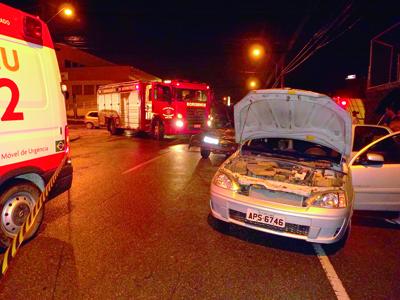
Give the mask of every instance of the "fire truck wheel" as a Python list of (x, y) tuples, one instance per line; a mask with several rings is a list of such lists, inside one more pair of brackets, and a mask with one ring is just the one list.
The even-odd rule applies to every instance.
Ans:
[(115, 122), (115, 120), (113, 119), (109, 121), (109, 130), (111, 134), (111, 135), (115, 135), (117, 134), (117, 130)]
[(153, 135), (155, 139), (159, 140), (163, 140), (164, 136), (164, 127), (163, 123), (159, 120), (157, 120), (154, 125), (153, 131)]
[[(40, 196), (40, 191), (36, 186), (29, 182), (24, 180), (18, 180), (4, 190), (0, 196), (0, 247), (7, 247), (10, 243), (12, 238), (16, 236), (28, 215), (32, 211)], [(35, 221), (30, 229), (25, 236), (25, 240), (29, 240), (35, 236), (42, 222), (44, 214), (44, 205), (39, 212)]]
[(210, 150), (207, 150), (202, 148), (200, 152), (201, 152), (201, 154), (202, 158), (206, 159), (209, 158), (210, 154)]

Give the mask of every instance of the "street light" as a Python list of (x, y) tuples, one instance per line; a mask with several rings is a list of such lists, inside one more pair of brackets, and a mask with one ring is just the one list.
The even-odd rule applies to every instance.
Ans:
[(71, 7), (64, 7), (62, 8), (54, 15), (47, 21), (46, 20), (46, 24), (47, 24), (51, 21), (57, 16), (61, 13), (63, 12), (65, 16), (70, 17), (72, 16), (74, 12), (73, 11)]
[(254, 45), (250, 46), (249, 51), (250, 58), (257, 60), (261, 59), (264, 55), (265, 54), (265, 50), (263, 46), (259, 44), (252, 44)]
[(247, 85), (250, 90), (253, 90), (258, 88), (259, 86), (259, 80), (256, 78), (249, 78), (247, 81)]

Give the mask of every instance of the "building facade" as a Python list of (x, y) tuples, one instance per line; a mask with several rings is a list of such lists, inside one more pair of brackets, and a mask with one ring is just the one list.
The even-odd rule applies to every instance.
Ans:
[(161, 79), (153, 75), (133, 67), (125, 65), (118, 65), (68, 45), (57, 43), (55, 46), (57, 57), (63, 83), (67, 85), (70, 98), (66, 100), (67, 116), (77, 118), (83, 116), (89, 111), (93, 110), (97, 110), (97, 91), (99, 86), (105, 84), (129, 81), (132, 80), (157, 81), (161, 81)]

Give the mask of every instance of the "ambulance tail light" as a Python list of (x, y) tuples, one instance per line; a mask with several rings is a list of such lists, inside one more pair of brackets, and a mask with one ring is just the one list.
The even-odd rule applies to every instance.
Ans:
[(41, 45), (43, 44), (42, 31), (42, 25), (41, 21), (35, 18), (29, 16), (25, 16), (24, 19), (23, 30), (24, 28), (24, 37), (26, 41)]

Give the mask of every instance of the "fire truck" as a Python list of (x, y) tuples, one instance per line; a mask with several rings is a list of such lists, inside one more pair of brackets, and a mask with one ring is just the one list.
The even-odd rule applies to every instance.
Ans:
[(107, 127), (111, 134), (116, 134), (123, 130), (129, 130), (149, 132), (157, 139), (161, 140), (165, 135), (196, 134), (211, 125), (210, 110), (212, 93), (209, 86), (204, 83), (191, 82), (180, 80), (166, 80), (163, 82), (156, 82), (134, 81), (110, 84), (99, 87), (97, 97), (97, 102), (99, 114), (99, 125)]

